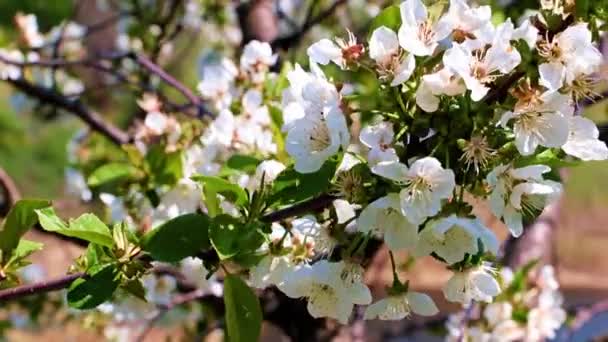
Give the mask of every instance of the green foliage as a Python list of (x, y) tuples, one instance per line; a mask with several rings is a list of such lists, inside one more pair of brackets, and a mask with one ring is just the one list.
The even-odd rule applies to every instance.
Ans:
[(385, 26), (390, 29), (396, 32), (400, 28), (401, 24), (401, 20), (400, 9), (398, 5), (392, 5), (382, 10), (383, 11), (374, 18), (370, 26), (369, 35), (371, 36), (374, 30), (382, 26)]
[(106, 247), (112, 247), (114, 243), (112, 237), (110, 230), (106, 225), (93, 214), (84, 214), (78, 218), (70, 221), (69, 226), (57, 216), (52, 207), (36, 210), (41, 226), (46, 230), (67, 236), (77, 238)]
[(512, 295), (524, 291), (526, 287), (526, 283), (530, 272), (538, 263), (540, 260), (536, 259), (527, 263), (522, 267), (514, 274), (512, 282), (509, 285), (505, 292), (508, 295)]
[(68, 17), (72, 11), (73, 7), (73, 1), (69, 0), (55, 0), (51, 1), (29, 0), (25, 0), (15, 1), (8, 0), (4, 1), (0, 1), (0, 25), (9, 28), (14, 28), (14, 23), (13, 18), (15, 14), (19, 12), (26, 13), (33, 13), (37, 15), (38, 20), (41, 30), (45, 31), (51, 27), (60, 23), (62, 19)]
[(251, 173), (255, 172), (257, 166), (261, 161), (253, 156), (237, 154), (230, 157), (227, 161), (225, 167), (234, 170), (241, 171), (247, 173)]
[(209, 212), (210, 216), (214, 217), (220, 213), (219, 201), (217, 195), (221, 195), (227, 200), (242, 208), (248, 203), (248, 194), (243, 188), (224, 179), (217, 177), (197, 175), (191, 178), (202, 185), (205, 199), (205, 203)]
[(29, 200), (20, 200), (13, 206), (8, 214), (0, 231), (0, 250), (3, 257), (0, 261), (0, 265), (3, 258), (6, 261), (15, 248), (19, 245), (19, 241), (21, 238), (38, 220), (35, 210), (50, 206), (50, 202), (43, 200)]
[(203, 214), (187, 214), (173, 219), (147, 233), (143, 238), (143, 249), (152, 255), (156, 260), (168, 262), (176, 262), (186, 257), (195, 255), (201, 251), (210, 248), (209, 241), (209, 231), (210, 221), (209, 217)]
[(261, 330), (262, 313), (258, 298), (248, 286), (237, 276), (233, 275), (229, 275), (225, 278), (224, 285), (224, 299), (226, 314), (227, 333), (229, 341), (234, 342), (258, 341)]
[(110, 299), (119, 285), (119, 273), (114, 264), (108, 264), (90, 272), (87, 277), (75, 280), (68, 289), (67, 298), (68, 303), (71, 307), (82, 310), (92, 309)]
[(327, 160), (318, 172), (306, 174), (300, 174), (291, 166), (280, 173), (273, 183), (273, 187), (268, 202), (270, 204), (282, 204), (298, 202), (315, 196), (327, 191), (331, 185), (331, 181), (338, 165), (338, 159)]
[(130, 181), (137, 179), (138, 170), (130, 164), (124, 163), (119, 163), (114, 163), (106, 164), (96, 169), (88, 178), (87, 182), (90, 187), (97, 188), (103, 188), (107, 189), (124, 184)]
[(213, 222), (210, 228), (209, 236), (212, 244), (221, 259), (223, 260), (235, 257), (238, 255), (253, 255), (264, 241), (264, 227), (259, 224), (254, 222), (244, 223), (233, 217), (228, 215), (221, 215), (214, 218)]
[(183, 172), (183, 168), (182, 153), (179, 151), (170, 153), (166, 153), (163, 146), (157, 145), (149, 150), (145, 157), (147, 171), (150, 178), (150, 188), (155, 187), (151, 185), (174, 185), (178, 180), (182, 178)]

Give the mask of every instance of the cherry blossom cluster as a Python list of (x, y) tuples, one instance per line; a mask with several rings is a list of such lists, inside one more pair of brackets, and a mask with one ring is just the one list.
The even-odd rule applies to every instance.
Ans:
[[(501, 286), (506, 289), (505, 294), (498, 297), (494, 303), (482, 303), (475, 306), (473, 315), (462, 312), (450, 316), (447, 325), (448, 332), (447, 341), (454, 341), (466, 340), (471, 341), (541, 341), (555, 338), (557, 332), (567, 318), (567, 314), (562, 307), (563, 301), (553, 267), (549, 265), (545, 265), (517, 280), (512, 270), (504, 267), (500, 272)], [(516, 285), (518, 281), (523, 283)]]

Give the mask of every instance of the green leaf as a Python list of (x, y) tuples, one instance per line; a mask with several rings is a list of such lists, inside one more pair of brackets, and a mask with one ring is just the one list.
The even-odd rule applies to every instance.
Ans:
[(143, 238), (143, 249), (152, 255), (154, 259), (167, 262), (177, 262), (189, 256), (194, 256), (202, 250), (210, 249), (209, 236), (209, 232), (210, 220), (208, 216), (203, 214), (187, 214), (173, 219), (169, 221), (149, 232)]
[(49, 201), (41, 200), (20, 200), (12, 207), (8, 214), (0, 232), (0, 251), (2, 251), (2, 255), (7, 256), (11, 254), (12, 250), (18, 246), (20, 238), (38, 221), (35, 210), (47, 207), (51, 204)]
[(80, 278), (75, 280), (68, 289), (67, 298), (69, 306), (76, 309), (85, 310), (94, 308), (103, 303), (111, 298), (114, 292), (119, 287), (119, 273), (114, 264), (109, 264), (100, 268), (95, 272), (84, 278)]
[(261, 329), (262, 315), (260, 304), (258, 299), (251, 289), (238, 277), (234, 275), (229, 275), (225, 278), (224, 285), (224, 297), (226, 316), (227, 334), (230, 342), (258, 341)]
[(223, 196), (227, 200), (241, 207), (245, 206), (248, 202), (248, 196), (245, 190), (238, 185), (218, 177), (206, 176), (199, 175), (191, 178), (202, 185), (205, 195), (207, 201), (207, 196), (213, 197), (218, 194)]
[(589, 0), (576, 0), (575, 3), (576, 16), (583, 19), (587, 19), (589, 12), (589, 8), (590, 3)]
[(93, 214), (84, 214), (78, 218), (69, 222), (69, 226), (57, 216), (52, 207), (36, 210), (41, 225), (45, 230), (58, 233), (59, 234), (80, 239), (103, 246), (112, 248), (114, 244), (110, 230), (106, 225)]
[(246, 155), (237, 155), (239, 154), (231, 156), (226, 163), (226, 166), (232, 169), (242, 171), (247, 173), (251, 173), (255, 172), (257, 166), (261, 161), (257, 158)]
[(153, 185), (174, 185), (183, 175), (183, 165), (182, 155), (180, 151), (170, 153), (166, 153), (162, 146), (158, 145), (149, 150), (145, 158), (147, 166)]
[(89, 186), (94, 188), (103, 187), (108, 187), (117, 186), (131, 180), (138, 179), (138, 169), (129, 164), (123, 163), (109, 163), (97, 168), (88, 178), (87, 182)]
[(271, 194), (268, 203), (273, 204), (277, 203), (284, 204), (298, 202), (315, 196), (328, 190), (336, 170), (338, 164), (338, 160), (327, 160), (320, 170), (314, 173), (305, 174), (297, 173), (292, 165), (280, 173), (273, 183)]
[(210, 228), (209, 237), (212, 244), (221, 260), (229, 259), (238, 255), (248, 255), (254, 253), (261, 245), (264, 241), (264, 236), (261, 231), (262, 227), (258, 227), (256, 223), (244, 224), (237, 219), (229, 215), (221, 215), (214, 218), (213, 222)]
[(14, 250), (11, 257), (6, 266), (13, 264), (18, 263), (22, 260), (28, 257), (32, 254), (42, 249), (44, 245), (41, 243), (24, 239), (20, 239), (18, 246)]
[(374, 30), (382, 26), (385, 26), (390, 29), (396, 32), (398, 31), (401, 25), (401, 18), (400, 9), (398, 5), (393, 5), (386, 8), (379, 13), (372, 21), (370, 27), (369, 36), (371, 36)]

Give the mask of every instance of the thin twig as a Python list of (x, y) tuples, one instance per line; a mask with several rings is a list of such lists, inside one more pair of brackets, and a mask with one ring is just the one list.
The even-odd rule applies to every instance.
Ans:
[(157, 76), (166, 83), (173, 87), (183, 95), (194, 105), (198, 108), (200, 118), (201, 116), (208, 115), (212, 115), (212, 113), (204, 106), (201, 98), (197, 96), (187, 87), (164, 70), (143, 54), (134, 54), (129, 55), (133, 60), (153, 74)]
[(261, 221), (268, 222), (276, 222), (292, 217), (297, 216), (302, 214), (319, 210), (325, 208), (331, 204), (338, 197), (328, 194), (324, 194), (317, 197), (301, 202), (289, 207), (272, 212), (261, 217)]
[(9, 83), (26, 94), (43, 102), (65, 110), (77, 116), (89, 126), (93, 130), (103, 135), (116, 144), (120, 145), (128, 143), (130, 139), (129, 135), (117, 127), (105, 121), (96, 113), (87, 108), (83, 103), (78, 100), (72, 100), (57, 92), (51, 89), (34, 85), (23, 79), (8, 80)]
[(336, 0), (331, 6), (314, 17), (308, 18), (299, 30), (287, 36), (276, 39), (270, 43), (274, 49), (280, 48), (283, 49), (287, 49), (293, 46), (298, 44), (306, 33), (312, 28), (326, 19), (331, 16), (340, 5), (344, 4), (349, 0)]
[(39, 294), (58, 290), (66, 288), (76, 279), (87, 277), (86, 273), (75, 273), (51, 280), (10, 288), (4, 290), (0, 290), (0, 302), (8, 301), (35, 294)]
[(3, 191), (5, 195), (5, 202), (0, 204), (0, 216), (3, 216), (7, 214), (12, 206), (19, 200), (21, 199), (21, 195), (19, 190), (15, 183), (8, 173), (0, 166), (0, 191)]

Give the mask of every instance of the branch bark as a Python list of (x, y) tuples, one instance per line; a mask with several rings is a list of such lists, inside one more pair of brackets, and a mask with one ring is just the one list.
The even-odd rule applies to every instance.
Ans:
[(87, 124), (90, 128), (106, 137), (114, 143), (118, 145), (127, 144), (130, 140), (129, 135), (117, 127), (105, 121), (96, 113), (87, 108), (83, 103), (78, 100), (71, 100), (59, 93), (51, 89), (34, 85), (22, 79), (7, 81), (12, 85), (24, 93), (43, 102), (60, 108), (75, 115)]
[(88, 276), (84, 273), (75, 273), (60, 277), (55, 279), (17, 287), (0, 290), (0, 302), (12, 300), (31, 295), (55, 291), (68, 287), (74, 280)]

